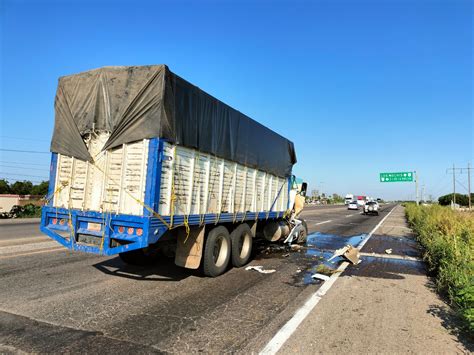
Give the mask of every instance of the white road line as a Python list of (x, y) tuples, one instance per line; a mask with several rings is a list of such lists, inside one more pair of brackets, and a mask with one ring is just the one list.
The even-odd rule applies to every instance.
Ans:
[(350, 214), (345, 216), (346, 218), (351, 217), (355, 214)]
[(314, 224), (317, 225), (322, 225), (323, 224), (332, 222), (332, 220), (328, 220)]
[[(329, 280), (323, 283), (321, 287), (312, 295), (307, 300), (302, 307), (298, 309), (294, 315), (275, 335), (267, 344), (263, 350), (258, 354), (276, 354), (283, 344), (288, 340), (298, 327), (319, 302), (322, 298), (333, 285), (337, 279), (339, 277), (349, 264), (348, 262), (342, 262), (334, 274), (333, 273)], [(373, 234), (393, 211), (398, 206), (396, 205), (372, 230), (364, 240), (362, 240), (358, 247), (360, 249), (364, 246)]]
[(37, 254), (53, 252), (64, 250), (69, 250), (63, 247), (58, 247), (56, 248), (44, 250), (40, 250), (22, 253), (12, 255), (0, 256), (0, 260), (9, 259), (23, 256), (27, 256)]
[(361, 252), (360, 255), (362, 256), (378, 258), (392, 259), (401, 260), (414, 261), (419, 262), (423, 262), (422, 258), (416, 257), (412, 257), (405, 255), (384, 254), (374, 253), (369, 253)]

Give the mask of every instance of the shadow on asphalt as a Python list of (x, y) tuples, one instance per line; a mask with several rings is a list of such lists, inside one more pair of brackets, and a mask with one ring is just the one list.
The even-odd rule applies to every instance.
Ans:
[(467, 329), (464, 329), (464, 324), (460, 318), (448, 305), (444, 306), (436, 305), (430, 305), (427, 311), (427, 313), (440, 319), (443, 325), (449, 332), (451, 334), (455, 336), (458, 342), (462, 343), (467, 350), (472, 354), (474, 351), (474, 334), (470, 333)]
[(174, 259), (168, 258), (160, 258), (154, 265), (140, 266), (126, 265), (118, 256), (117, 258), (109, 259), (93, 265), (98, 270), (106, 274), (119, 277), (136, 280), (161, 282), (180, 281), (190, 276), (199, 276), (198, 270), (192, 270), (179, 267), (174, 264)]

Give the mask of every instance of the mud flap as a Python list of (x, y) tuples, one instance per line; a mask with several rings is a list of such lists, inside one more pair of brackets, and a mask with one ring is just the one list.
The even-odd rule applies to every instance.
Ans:
[(191, 227), (190, 231), (188, 236), (184, 227), (178, 230), (177, 245), (175, 260), (175, 265), (191, 269), (195, 269), (199, 268), (202, 256), (204, 240), (205, 226), (200, 227)]

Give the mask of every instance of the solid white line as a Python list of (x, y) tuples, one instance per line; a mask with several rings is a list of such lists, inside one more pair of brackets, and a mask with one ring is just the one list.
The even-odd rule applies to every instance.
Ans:
[(346, 218), (351, 217), (355, 214), (350, 214), (345, 216)]
[(322, 225), (323, 224), (332, 222), (332, 220), (328, 220), (314, 224), (317, 225)]
[[(296, 330), (301, 323), (314, 308), (335, 282), (341, 273), (345, 270), (349, 263), (345, 261), (341, 263), (336, 272), (332, 274), (329, 280), (324, 282), (320, 288), (304, 303), (302, 307), (298, 309), (294, 315), (275, 335), (267, 344), (263, 350), (258, 354), (276, 354), (281, 347), (290, 337)], [(358, 246), (360, 250), (373, 234), (393, 211), (398, 206), (396, 205), (372, 230), (368, 235)]]
[(358, 245), (358, 249), (361, 250), (373, 234), (384, 222), (390, 215), (393, 211), (398, 205), (395, 205), (390, 211), (374, 228), (365, 239), (361, 241), (362, 242)]
[(362, 256), (378, 258), (390, 259), (401, 260), (414, 261), (419, 262), (423, 262), (422, 258), (417, 257), (413, 257), (405, 255), (382, 254), (376, 253), (369, 253), (361, 252), (360, 255)]

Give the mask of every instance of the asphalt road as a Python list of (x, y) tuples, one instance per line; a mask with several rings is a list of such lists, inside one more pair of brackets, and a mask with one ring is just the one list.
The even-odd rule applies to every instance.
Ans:
[(205, 278), (195, 272), (179, 268), (166, 259), (154, 266), (146, 268), (125, 266), (118, 257), (102, 257), (79, 253), (71, 253), (39, 233), (37, 223), (0, 225), (0, 352), (85, 352), (118, 353), (131, 352), (139, 353), (162, 352), (186, 353), (193, 352), (258, 352), (316, 289), (321, 286), (319, 281), (312, 281), (310, 277), (323, 254), (349, 243), (358, 243), (390, 210), (394, 205), (384, 205), (379, 216), (366, 216), (357, 211), (349, 211), (344, 207), (325, 206), (307, 207), (303, 213), (318, 248), (322, 254), (302, 250), (289, 253), (274, 246), (261, 246), (251, 265), (261, 265), (266, 269), (276, 269), (274, 273), (266, 274), (234, 268), (218, 278)]

